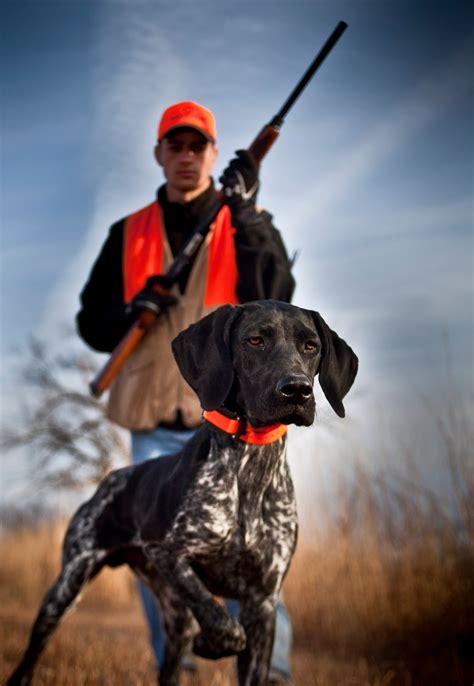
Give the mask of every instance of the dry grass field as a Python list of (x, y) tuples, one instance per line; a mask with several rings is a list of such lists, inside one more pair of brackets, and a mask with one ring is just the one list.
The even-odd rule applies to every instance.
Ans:
[[(294, 628), (293, 666), (295, 686), (469, 686), (474, 683), (474, 475), (469, 446), (464, 440), (461, 449), (459, 444), (447, 445), (447, 460), (457, 500), (449, 515), (427, 491), (413, 482), (399, 480), (389, 484), (369, 475), (362, 467), (355, 471), (351, 485), (341, 490), (334, 515), (310, 534), (305, 527), (284, 589)], [(118, 684), (131, 685), (154, 684), (155, 674), (133, 579), (124, 568), (116, 571), (106, 570), (90, 585), (76, 611), (66, 618), (45, 651), (36, 672), (35, 684)], [(0, 615), (1, 621), (0, 678), (2, 684), (19, 657), (41, 597), (57, 572), (64, 523), (44, 523), (5, 531), (0, 541)], [(230, 686), (234, 684), (232, 658), (215, 664), (200, 662), (200, 676), (184, 679), (185, 686)]]

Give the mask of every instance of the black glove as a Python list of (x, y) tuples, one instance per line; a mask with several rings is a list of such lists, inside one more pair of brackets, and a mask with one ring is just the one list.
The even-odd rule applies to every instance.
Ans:
[(252, 154), (246, 150), (238, 150), (236, 153), (237, 157), (232, 159), (220, 178), (226, 200), (231, 207), (242, 203), (242, 202), (254, 204), (259, 187), (258, 171), (258, 167)]
[(150, 310), (154, 312), (158, 315), (172, 305), (178, 303), (178, 298), (166, 291), (157, 289), (156, 286), (161, 286), (162, 289), (168, 287), (165, 281), (165, 277), (158, 275), (148, 277), (145, 287), (134, 296), (127, 306), (127, 312), (138, 312), (144, 310)]

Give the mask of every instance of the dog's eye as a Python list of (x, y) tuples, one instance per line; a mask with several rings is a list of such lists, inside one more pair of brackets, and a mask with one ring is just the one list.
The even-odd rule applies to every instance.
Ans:
[(320, 347), (319, 343), (315, 341), (310, 340), (305, 343), (304, 350), (309, 352), (318, 351)]
[(259, 336), (253, 336), (246, 339), (246, 340), (251, 346), (258, 347), (263, 347), (264, 343), (263, 337)]

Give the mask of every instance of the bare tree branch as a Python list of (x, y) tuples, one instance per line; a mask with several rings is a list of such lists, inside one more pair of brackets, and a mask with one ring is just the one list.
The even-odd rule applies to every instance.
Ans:
[(20, 417), (11, 425), (4, 428), (0, 441), (0, 447), (9, 451), (31, 448), (31, 479), (35, 484), (54, 489), (75, 489), (97, 484), (113, 468), (128, 461), (128, 449), (122, 431), (106, 418), (104, 404), (90, 395), (88, 389), (88, 381), (95, 373), (97, 366), (90, 355), (71, 352), (57, 356), (50, 354), (42, 342), (32, 339), (29, 345), (27, 360), (21, 372), (19, 385), (24, 395), (24, 407)]

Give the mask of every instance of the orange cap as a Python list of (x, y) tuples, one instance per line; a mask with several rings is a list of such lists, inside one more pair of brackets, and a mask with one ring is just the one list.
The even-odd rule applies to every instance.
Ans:
[(196, 102), (190, 101), (184, 101), (173, 105), (166, 109), (161, 118), (158, 129), (158, 141), (160, 141), (173, 130), (177, 128), (188, 127), (196, 130), (206, 137), (210, 141), (215, 142), (216, 138), (216, 129), (214, 116), (211, 111)]

